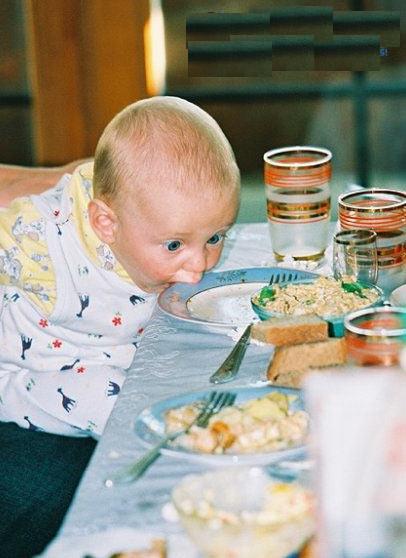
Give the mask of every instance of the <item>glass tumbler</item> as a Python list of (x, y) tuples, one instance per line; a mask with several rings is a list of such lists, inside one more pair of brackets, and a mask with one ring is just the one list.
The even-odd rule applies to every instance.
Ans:
[(304, 146), (296, 146), (276, 149), (264, 153), (264, 174), (267, 203), (267, 214), (271, 240), (274, 256), (277, 261), (283, 261), (287, 256), (296, 260), (319, 260), (323, 257), (328, 241), (328, 234), (330, 215), (330, 204), (331, 152), (324, 148)]
[(406, 277), (406, 193), (400, 190), (378, 189), (362, 189), (357, 191), (343, 193), (338, 197), (340, 229), (373, 229), (377, 234), (378, 274), (377, 285), (383, 289), (387, 296), (397, 287), (405, 283)]
[(406, 346), (406, 309), (397, 307), (375, 307), (356, 311), (346, 315), (344, 319), (345, 335), (349, 363), (360, 366), (399, 366), (401, 350)]
[(376, 245), (377, 234), (375, 231), (364, 229), (352, 229), (341, 231), (335, 234), (333, 242), (333, 274), (336, 279), (348, 279), (352, 281), (359, 281), (363, 283), (376, 284), (378, 273), (377, 244)]

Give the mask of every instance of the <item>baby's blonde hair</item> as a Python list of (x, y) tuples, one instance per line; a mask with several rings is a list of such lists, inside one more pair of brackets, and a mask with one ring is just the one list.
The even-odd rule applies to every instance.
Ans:
[(187, 192), (207, 185), (208, 194), (213, 193), (213, 189), (218, 193), (229, 190), (239, 191), (240, 183), (240, 173), (230, 144), (216, 121), (207, 113), (196, 105), (177, 97), (153, 97), (130, 104), (114, 117), (101, 136), (96, 149), (94, 167), (94, 196), (109, 202), (115, 200), (124, 185), (127, 194), (143, 199), (145, 191), (170, 179), (176, 189)]

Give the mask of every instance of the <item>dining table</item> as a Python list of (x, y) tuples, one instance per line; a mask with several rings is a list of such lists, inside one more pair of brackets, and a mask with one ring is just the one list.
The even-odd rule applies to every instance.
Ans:
[[(162, 454), (136, 482), (110, 485), (106, 480), (135, 461), (145, 453), (148, 447), (136, 434), (134, 427), (136, 418), (145, 408), (165, 399), (189, 392), (216, 389), (209, 378), (230, 352), (238, 335), (238, 327), (215, 327), (192, 320), (177, 318), (157, 306), (145, 331), (108, 422), (79, 485), (59, 532), (41, 556), (47, 558), (91, 555), (81, 542), (118, 530), (123, 533), (139, 532), (165, 537), (173, 545), (168, 558), (197, 558), (199, 554), (185, 534), (171, 504), (171, 490), (186, 475), (207, 470), (208, 463), (188, 459), (187, 454), (176, 457)], [(277, 266), (273, 254), (267, 222), (236, 224), (228, 234), (221, 258), (214, 271)], [(244, 386), (266, 386), (266, 369), (274, 348), (270, 345), (250, 342), (237, 377), (225, 385), (231, 391)], [(331, 272), (331, 241), (336, 224), (331, 222), (329, 247), (324, 258), (312, 271), (323, 274)], [(285, 267), (290, 267), (289, 263), (282, 263)]]

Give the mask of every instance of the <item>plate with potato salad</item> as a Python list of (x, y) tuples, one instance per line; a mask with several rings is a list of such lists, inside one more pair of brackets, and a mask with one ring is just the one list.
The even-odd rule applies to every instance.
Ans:
[[(304, 407), (301, 390), (277, 386), (235, 388), (232, 392), (236, 394), (235, 404), (225, 407), (211, 417), (207, 425), (203, 427), (195, 425), (171, 441), (161, 450), (162, 454), (216, 465), (245, 464), (264, 464), (271, 463), (283, 458), (291, 458), (304, 452), (309, 428), (309, 416)], [(186, 430), (199, 413), (211, 391), (207, 390), (184, 394), (157, 402), (143, 410), (135, 420), (135, 433), (147, 445), (156, 445), (165, 435)]]

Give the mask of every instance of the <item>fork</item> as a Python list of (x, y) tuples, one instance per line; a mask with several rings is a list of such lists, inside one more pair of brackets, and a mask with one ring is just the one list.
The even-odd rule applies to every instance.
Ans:
[(279, 271), (276, 273), (272, 273), (268, 281), (268, 285), (272, 285), (272, 284), (288, 282), (296, 280), (299, 276), (299, 272), (295, 271), (279, 272)]
[[(225, 360), (215, 372), (210, 376), (209, 381), (215, 384), (225, 383), (231, 381), (237, 374), (248, 345), (250, 341), (250, 337), (252, 324), (249, 324)], [(271, 274), (268, 280), (268, 286), (273, 284), (294, 281), (302, 276), (299, 271), (279, 271)]]
[(159, 456), (162, 448), (182, 434), (187, 434), (193, 425), (202, 427), (206, 427), (211, 417), (225, 407), (233, 405), (236, 398), (236, 394), (225, 391), (212, 391), (209, 397), (204, 403), (202, 408), (196, 418), (184, 428), (180, 430), (164, 436), (156, 445), (126, 469), (109, 478), (104, 481), (105, 486), (109, 488), (116, 484), (128, 483), (137, 480)]
[(252, 324), (249, 324), (246, 328), (228, 356), (216, 371), (211, 375), (209, 379), (211, 383), (218, 384), (231, 381), (237, 374), (248, 345), (250, 341), (251, 330)]

